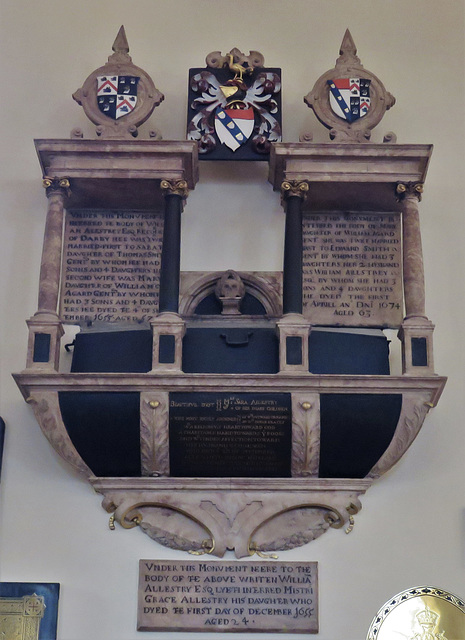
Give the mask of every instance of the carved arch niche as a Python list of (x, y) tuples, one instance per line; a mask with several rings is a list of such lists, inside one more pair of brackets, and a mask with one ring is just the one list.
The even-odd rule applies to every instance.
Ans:
[[(244, 285), (245, 291), (239, 310), (239, 314), (233, 314), (236, 320), (238, 315), (274, 318), (280, 317), (282, 313), (282, 272), (235, 272), (231, 270), (211, 272), (181, 272), (179, 313), (192, 321), (197, 317), (206, 316), (222, 315), (222, 306), (219, 298), (215, 293), (222, 278), (234, 273)], [(231, 315), (223, 311), (223, 315)]]

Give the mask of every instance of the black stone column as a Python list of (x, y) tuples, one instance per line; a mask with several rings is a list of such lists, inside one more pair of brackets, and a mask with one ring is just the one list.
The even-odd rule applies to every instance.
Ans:
[(283, 281), (283, 314), (293, 313), (302, 314), (303, 308), (302, 273), (303, 242), (302, 237), (302, 203), (309, 189), (308, 183), (304, 181), (285, 181), (282, 185), (282, 197), (286, 207), (285, 239), (284, 250)]
[(181, 240), (181, 216), (183, 208), (183, 201), (188, 193), (186, 181), (182, 180), (174, 181), (162, 180), (161, 185), (165, 199), (164, 228), (160, 275), (159, 313), (168, 312), (178, 313), (179, 298), (180, 262)]

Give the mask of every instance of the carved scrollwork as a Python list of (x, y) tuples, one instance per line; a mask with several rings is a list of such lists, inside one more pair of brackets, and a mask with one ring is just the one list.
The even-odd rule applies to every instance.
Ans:
[(130, 529), (138, 526), (142, 531), (152, 539), (167, 547), (189, 552), (195, 555), (210, 554), (215, 551), (215, 540), (213, 535), (204, 524), (185, 511), (157, 503), (141, 503), (130, 506), (121, 513), (116, 512), (115, 517), (123, 528)]
[(187, 181), (183, 180), (162, 180), (160, 185), (164, 196), (171, 195), (175, 195), (180, 196), (186, 199), (189, 193)]
[(398, 201), (401, 201), (408, 197), (415, 197), (420, 203), (424, 187), (423, 183), (415, 182), (406, 183), (398, 182), (396, 185), (396, 196)]
[(248, 56), (247, 56), (237, 48), (233, 48), (228, 54), (222, 55), (220, 51), (216, 51), (209, 53), (206, 57), (206, 63), (209, 68), (221, 68), (228, 65), (232, 56), (232, 64), (238, 64), (247, 68), (248, 67), (252, 69), (263, 67), (265, 63), (264, 55), (257, 51), (250, 51)]
[(388, 471), (405, 453), (416, 437), (430, 408), (430, 393), (405, 393), (403, 397), (401, 413), (395, 433), (389, 446), (380, 459), (367, 475), (368, 478), (377, 478)]
[(46, 194), (48, 198), (53, 194), (58, 192), (64, 197), (69, 197), (71, 194), (70, 183), (69, 178), (65, 177), (55, 177), (44, 176), (42, 183), (43, 186), (46, 190)]
[(287, 180), (282, 183), (281, 187), (281, 191), (282, 199), (285, 200), (290, 197), (298, 197), (304, 199), (306, 198), (309, 190), (309, 185), (307, 181), (292, 180), (288, 181)]
[(42, 431), (52, 446), (59, 455), (79, 472), (88, 477), (93, 475), (91, 470), (80, 457), (71, 440), (62, 419), (57, 392), (41, 393), (34, 392), (28, 399), (28, 402), (31, 406)]

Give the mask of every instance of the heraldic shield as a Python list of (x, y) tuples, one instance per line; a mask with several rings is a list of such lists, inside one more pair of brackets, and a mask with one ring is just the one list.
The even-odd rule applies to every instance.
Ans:
[(368, 112), (371, 106), (370, 97), (370, 80), (361, 78), (341, 78), (343, 79), (327, 80), (330, 90), (330, 104), (333, 111), (336, 115), (345, 119), (350, 123), (365, 116)]
[(253, 108), (243, 109), (224, 109), (220, 107), (216, 110), (215, 119), (215, 130), (220, 141), (233, 151), (237, 149), (247, 141), (252, 133), (254, 125), (254, 113)]
[(98, 85), (97, 96), (98, 107), (103, 114), (115, 120), (133, 111), (137, 102), (137, 92), (139, 77), (126, 75), (120, 76), (98, 76), (97, 81)]

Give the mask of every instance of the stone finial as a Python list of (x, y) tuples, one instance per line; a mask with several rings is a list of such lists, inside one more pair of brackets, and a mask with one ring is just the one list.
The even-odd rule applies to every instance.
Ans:
[(138, 136), (138, 127), (149, 118), (153, 111), (164, 99), (163, 94), (157, 90), (150, 76), (140, 68), (134, 65), (129, 54), (129, 47), (124, 28), (122, 25), (112, 46), (113, 52), (109, 57), (107, 63), (90, 74), (81, 88), (74, 93), (73, 97), (83, 108), (87, 117), (97, 126), (96, 131), (97, 135), (105, 139), (124, 139)]
[(336, 62), (336, 66), (338, 63), (353, 64), (359, 64), (361, 67), (360, 59), (356, 56), (357, 50), (356, 46), (349, 29), (346, 29), (340, 48), (340, 56)]
[(370, 139), (371, 131), (382, 119), (386, 111), (395, 104), (395, 98), (387, 91), (382, 83), (374, 74), (363, 67), (357, 54), (357, 49), (351, 34), (347, 28), (343, 38), (340, 49), (340, 55), (336, 61), (335, 68), (323, 74), (316, 82), (312, 90), (304, 99), (308, 106), (312, 108), (317, 118), (326, 128), (330, 129), (330, 138), (337, 142), (365, 142)]

